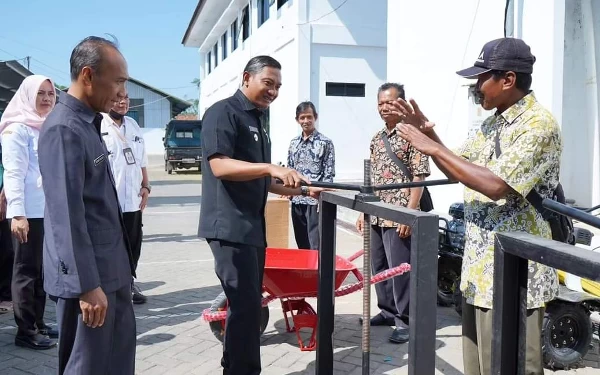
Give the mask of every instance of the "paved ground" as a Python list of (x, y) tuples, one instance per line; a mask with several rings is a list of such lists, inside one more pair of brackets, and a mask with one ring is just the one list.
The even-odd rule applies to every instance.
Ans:
[[(161, 170), (160, 161), (153, 159), (155, 166), (151, 172), (154, 189), (145, 217), (143, 252), (139, 269), (140, 285), (150, 299), (147, 304), (135, 307), (138, 333), (137, 360), (137, 373), (146, 375), (163, 374), (219, 374), (219, 362), (221, 354), (221, 345), (213, 336), (200, 314), (221, 291), (213, 271), (212, 257), (206, 243), (196, 238), (200, 196), (200, 175), (191, 173), (167, 175)], [(302, 374), (314, 374), (315, 353), (299, 351), (295, 335), (286, 333), (280, 306), (272, 302), (270, 312), (270, 322), (263, 337), (262, 360), (265, 375)], [(336, 299), (335, 374), (361, 374), (361, 332), (357, 320), (362, 310), (362, 298), (360, 292)], [(0, 374), (56, 374), (56, 349), (43, 352), (36, 352), (15, 347), (13, 343), (15, 331), (14, 320), (10, 314), (0, 315)], [(462, 374), (462, 362), (459, 317), (452, 309), (438, 309), (436, 373), (452, 375)], [(407, 345), (393, 345), (386, 342), (390, 329), (377, 327), (372, 330), (371, 371), (375, 374), (407, 374)], [(342, 229), (338, 229), (338, 254), (348, 256), (361, 247), (361, 239)], [(594, 360), (596, 368), (584, 367), (576, 370), (547, 373), (589, 375), (598, 373), (597, 344), (593, 353), (588, 356), (590, 365)], [(48, 303), (46, 318), (48, 323), (55, 324), (53, 303)], [(316, 308), (316, 301), (310, 300), (311, 304)]]

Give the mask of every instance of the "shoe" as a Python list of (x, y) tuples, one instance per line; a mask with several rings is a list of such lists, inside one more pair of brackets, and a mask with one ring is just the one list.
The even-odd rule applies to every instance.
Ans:
[(140, 289), (137, 285), (133, 284), (132, 287), (132, 303), (135, 304), (143, 304), (147, 302), (147, 296), (143, 295)]
[[(394, 326), (395, 322), (393, 318), (385, 318), (380, 314), (376, 315), (370, 319), (370, 326)], [(361, 325), (363, 324), (363, 320), (360, 316), (359, 321)]]
[(0, 301), (0, 314), (8, 313), (13, 311), (13, 302), (11, 301)]
[(15, 345), (35, 350), (45, 350), (50, 349), (57, 346), (57, 341), (49, 338), (39, 333), (32, 336), (18, 335), (15, 338)]
[(44, 324), (38, 329), (39, 333), (52, 339), (56, 339), (59, 337), (59, 333), (58, 330), (53, 328), (49, 326)]
[(390, 337), (389, 336), (389, 341), (393, 343), (397, 343), (400, 344), (405, 343), (409, 341), (409, 330), (405, 328), (395, 328)]

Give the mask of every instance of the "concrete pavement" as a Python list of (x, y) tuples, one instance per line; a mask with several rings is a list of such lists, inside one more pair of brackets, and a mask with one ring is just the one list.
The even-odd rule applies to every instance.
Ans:
[[(207, 323), (202, 320), (200, 314), (222, 290), (214, 273), (212, 255), (206, 243), (196, 237), (200, 198), (200, 175), (195, 173), (165, 174), (160, 159), (151, 158), (153, 166), (150, 171), (153, 187), (153, 194), (144, 216), (144, 243), (138, 272), (140, 286), (148, 297), (148, 304), (135, 306), (138, 336), (136, 374), (220, 374), (221, 343), (212, 335)], [(276, 300), (270, 304), (270, 322), (262, 338), (262, 361), (265, 375), (302, 374), (314, 374), (315, 352), (300, 352), (295, 334), (286, 333), (280, 304)], [(357, 320), (362, 310), (362, 296), (359, 292), (336, 299), (335, 344), (335, 374), (353, 375), (361, 373), (361, 330)], [(0, 374), (56, 374), (56, 348), (42, 353), (14, 347), (15, 322), (11, 314), (0, 315)], [(461, 329), (459, 316), (451, 309), (439, 308), (437, 321), (436, 360), (437, 374), (462, 375)], [(407, 345), (388, 344), (389, 328), (374, 327), (372, 331), (371, 374), (407, 374)], [(339, 227), (337, 235), (337, 253), (347, 257), (361, 248), (362, 240), (354, 234)], [(568, 374), (589, 375), (598, 373), (600, 367), (597, 344), (588, 358), (587, 366), (574, 370), (553, 372), (548, 370), (547, 374)], [(53, 303), (49, 301), (45, 320), (52, 325), (55, 321)], [(376, 302), (373, 293), (372, 312), (376, 314)], [(312, 306), (316, 308), (316, 299), (309, 299)], [(362, 265), (361, 260), (356, 260), (356, 265)]]

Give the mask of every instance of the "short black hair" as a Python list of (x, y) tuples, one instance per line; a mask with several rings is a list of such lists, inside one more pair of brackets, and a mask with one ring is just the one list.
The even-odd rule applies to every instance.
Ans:
[(304, 101), (299, 104), (296, 109), (296, 116), (295, 118), (297, 121), (301, 113), (305, 112), (309, 109), (311, 109), (315, 118), (319, 117), (318, 116), (315, 105), (310, 101)]
[(118, 43), (114, 37), (115, 41), (111, 41), (97, 36), (89, 36), (78, 43), (71, 53), (70, 62), (70, 74), (72, 82), (76, 81), (84, 67), (89, 66), (96, 71), (99, 71), (101, 65), (103, 54), (103, 49), (107, 47), (113, 48), (118, 51)]
[(397, 83), (392, 82), (388, 82), (381, 85), (378, 90), (378, 98), (381, 93), (381, 92), (386, 91), (392, 89), (396, 89), (398, 93), (398, 97), (404, 100), (405, 100), (405, 94), (404, 85)]
[[(524, 93), (528, 93), (530, 90), (532, 82), (532, 75), (528, 73), (513, 72), (516, 76), (515, 87)], [(505, 76), (508, 71), (492, 70), (491, 72), (494, 79), (497, 80)]]
[(260, 73), (265, 67), (269, 67), (281, 70), (281, 64), (277, 60), (270, 56), (264, 55), (260, 55), (254, 57), (249, 60), (244, 69), (244, 72), (248, 72), (250, 75), (254, 75)]

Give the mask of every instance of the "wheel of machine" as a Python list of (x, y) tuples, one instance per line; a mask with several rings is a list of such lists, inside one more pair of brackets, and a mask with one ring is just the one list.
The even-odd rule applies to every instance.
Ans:
[(168, 174), (172, 174), (173, 170), (173, 167), (171, 163), (167, 162), (166, 163), (166, 170)]
[(454, 307), (456, 312), (461, 316), (462, 316), (462, 303), (463, 298), (462, 293), (460, 289), (460, 285), (461, 281), (460, 276), (459, 277), (455, 283), (454, 296), (453, 294), (454, 302)]
[(557, 369), (567, 369), (581, 361), (587, 353), (589, 349), (593, 334), (592, 323), (588, 311), (580, 304), (560, 302), (555, 301), (548, 304), (544, 318), (542, 334), (542, 350), (544, 363), (548, 368)]
[(456, 264), (451, 260), (443, 257), (438, 259), (438, 275), (437, 282), (438, 286), (437, 291), (437, 302), (439, 306), (452, 306), (454, 303), (454, 295), (456, 287), (456, 281), (460, 276), (459, 271), (457, 272)]
[[(220, 311), (227, 311), (228, 307), (228, 302), (224, 292), (222, 292), (215, 298), (209, 310), (215, 312)], [(224, 335), (225, 331), (225, 320), (209, 322), (210, 328), (213, 334), (219, 341), (223, 342)], [(269, 310), (267, 306), (261, 308), (261, 319), (260, 332), (261, 336), (265, 330), (269, 320)]]
[(167, 165), (168, 163), (165, 159), (164, 168), (165, 173), (167, 170)]

